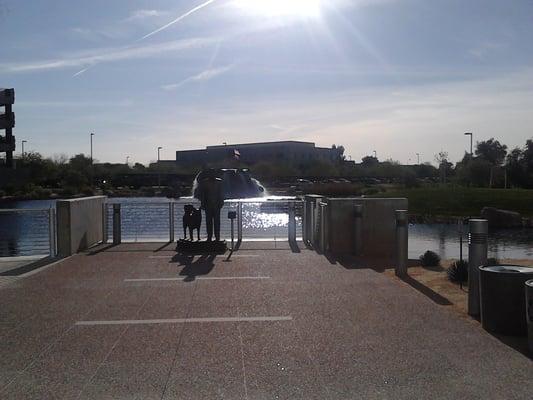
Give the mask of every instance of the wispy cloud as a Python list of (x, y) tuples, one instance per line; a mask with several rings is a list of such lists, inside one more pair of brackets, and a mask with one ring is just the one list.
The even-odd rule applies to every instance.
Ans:
[(140, 41), (152, 36), (166, 29), (180, 21), (184, 19), (207, 6), (216, 1), (217, 0), (209, 0), (195, 7), (163, 26), (145, 35), (141, 38), (138, 40)]
[(502, 50), (506, 47), (504, 44), (496, 42), (485, 42), (469, 50), (469, 54), (479, 59), (482, 59), (491, 54)]
[(165, 15), (168, 13), (163, 11), (151, 9), (140, 9), (132, 12), (128, 18), (126, 18), (126, 21), (132, 22), (134, 21), (138, 21), (148, 19), (156, 17), (160, 17)]
[(193, 82), (203, 82), (208, 81), (217, 77), (231, 70), (235, 65), (230, 65), (222, 67), (209, 69), (201, 72), (193, 76), (187, 78), (178, 83), (172, 84), (163, 85), (162, 89), (169, 91), (171, 90), (175, 90), (182, 87), (187, 84)]
[(139, 59), (162, 55), (166, 55), (173, 52), (205, 47), (219, 42), (221, 38), (213, 37), (206, 37), (204, 38), (195, 38), (163, 42), (155, 45), (119, 47), (120, 48), (97, 49), (75, 54), (62, 58), (53, 59), (21, 63), (14, 63), (0, 64), (0, 72), (9, 73), (31, 72), (63, 69), (77, 67), (83, 67), (82, 71), (78, 71), (75, 75), (80, 75), (90, 67), (103, 62), (112, 62), (133, 59)]

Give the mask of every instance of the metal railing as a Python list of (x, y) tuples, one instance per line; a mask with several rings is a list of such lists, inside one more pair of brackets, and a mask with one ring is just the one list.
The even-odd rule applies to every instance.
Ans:
[(56, 210), (53, 208), (45, 208), (43, 209), (0, 209), (0, 256), (4, 257), (37, 255), (49, 255), (53, 257), (57, 254), (56, 227)]
[[(197, 199), (188, 198), (171, 201), (138, 202), (134, 201), (109, 201), (104, 206), (104, 241), (117, 243), (124, 242), (149, 242), (174, 241), (184, 237), (182, 222), (185, 204), (191, 204), (197, 208), (201, 206)], [(302, 217), (303, 204), (300, 200), (286, 199), (282, 200), (227, 200), (221, 211), (221, 239), (230, 240), (232, 236), (231, 220), (227, 217), (231, 211), (236, 213), (236, 240), (241, 241), (265, 240), (288, 241), (294, 241), (302, 237)], [(200, 235), (201, 239), (206, 239), (205, 226), (205, 214), (203, 214)], [(120, 235), (120, 240), (115, 239)]]

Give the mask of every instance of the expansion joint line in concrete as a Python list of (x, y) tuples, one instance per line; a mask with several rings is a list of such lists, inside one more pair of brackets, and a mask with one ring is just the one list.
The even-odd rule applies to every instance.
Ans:
[(214, 317), (192, 318), (159, 319), (137, 320), (106, 320), (80, 321), (76, 322), (75, 326), (92, 326), (115, 325), (142, 325), (165, 324), (203, 323), (218, 323), (253, 322), (264, 322), (287, 321), (292, 321), (292, 316), (259, 316), (257, 317)]

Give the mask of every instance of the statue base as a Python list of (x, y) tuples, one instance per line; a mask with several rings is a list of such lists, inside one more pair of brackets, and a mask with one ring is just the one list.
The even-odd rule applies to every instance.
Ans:
[(227, 250), (226, 241), (192, 241), (180, 239), (177, 243), (176, 251), (180, 253), (191, 254), (224, 254)]

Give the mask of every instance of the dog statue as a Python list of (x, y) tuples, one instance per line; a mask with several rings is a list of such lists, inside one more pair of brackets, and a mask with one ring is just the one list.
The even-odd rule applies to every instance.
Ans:
[(202, 219), (202, 215), (201, 210), (197, 209), (191, 204), (186, 204), (188, 205), (184, 205), (183, 225), (184, 235), (184, 239), (187, 239), (187, 227), (189, 231), (190, 240), (194, 240), (194, 230), (197, 229), (197, 236), (200, 241), (200, 233), (199, 235)]

